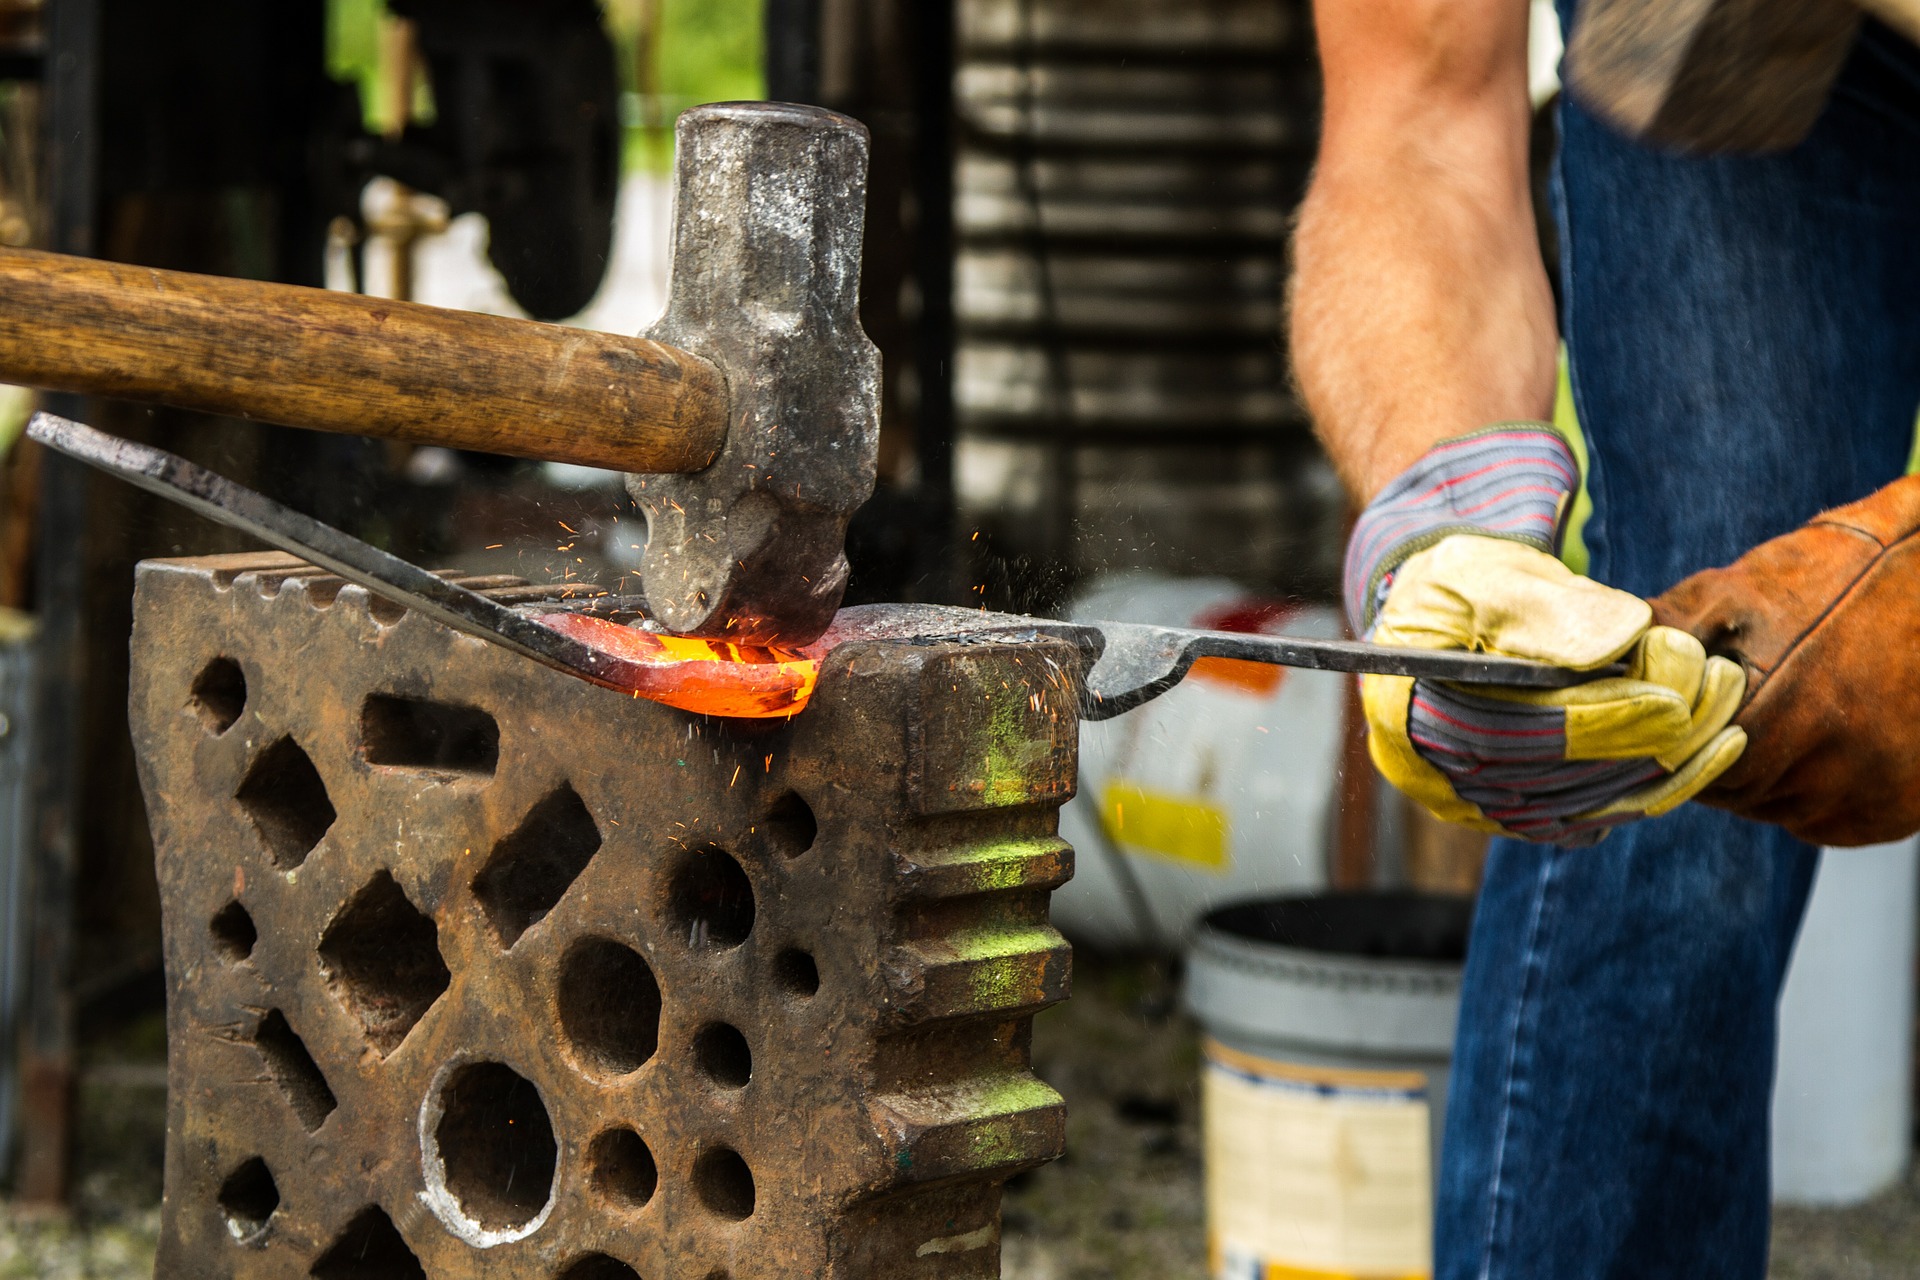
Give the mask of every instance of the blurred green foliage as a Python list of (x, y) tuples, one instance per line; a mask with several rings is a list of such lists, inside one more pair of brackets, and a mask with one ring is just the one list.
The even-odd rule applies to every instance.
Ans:
[(764, 98), (762, 0), (652, 0), (657, 14), (657, 96), (651, 99), (638, 96), (634, 50), (642, 4), (632, 0), (604, 0), (622, 49), (623, 83), (637, 95), (628, 99), (635, 109), (629, 114), (627, 165), (664, 171), (672, 162), (672, 124), (684, 109), (707, 102)]
[[(609, 28), (614, 35), (624, 91), (623, 118), (627, 124), (626, 165), (661, 170), (671, 162), (671, 126), (681, 111), (703, 102), (763, 98), (762, 45), (762, 0), (601, 0)], [(390, 117), (381, 82), (382, 24), (386, 14), (385, 0), (329, 0), (328, 63), (332, 77), (359, 85), (369, 128), (379, 129)], [(643, 85), (636, 61), (642, 29), (650, 19), (656, 34), (654, 85)], [(425, 87), (420, 105), (432, 110)]]
[(376, 103), (379, 97), (380, 24), (385, 12), (384, 0), (329, 0), (327, 43), (328, 72), (334, 79), (358, 84), (363, 108), (368, 114), (370, 124), (375, 123)]

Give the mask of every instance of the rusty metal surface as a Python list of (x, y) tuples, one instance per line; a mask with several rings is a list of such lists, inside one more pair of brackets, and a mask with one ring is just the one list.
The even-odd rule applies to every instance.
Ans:
[(727, 380), (732, 414), (726, 446), (712, 466), (692, 475), (632, 475), (627, 488), (648, 519), (649, 537), (642, 573), (651, 611), (668, 630), (755, 644), (802, 644), (820, 636), (838, 609), (849, 572), (843, 546), (847, 522), (873, 491), (878, 458), (880, 356), (858, 322), (859, 286), (867, 184), (868, 134), (858, 121), (816, 108), (764, 102), (698, 107), (680, 116), (672, 275), (667, 312), (647, 336), (698, 354), (720, 368)]
[(1073, 787), (1076, 735), (1072, 647), (1060, 641), (846, 645), (831, 657), (811, 709), (791, 722), (713, 722), (594, 687), (389, 606), (282, 555), (146, 563), (137, 590), (132, 714), (166, 910), (171, 1084), (161, 1275), (702, 1280), (808, 1277), (985, 1277), (997, 1275), (999, 1184), (1061, 1150), (1062, 1104), (1028, 1069), (1029, 1017), (1069, 990), (1069, 949), (1047, 922), (1047, 895), (1072, 869), (1055, 817)]

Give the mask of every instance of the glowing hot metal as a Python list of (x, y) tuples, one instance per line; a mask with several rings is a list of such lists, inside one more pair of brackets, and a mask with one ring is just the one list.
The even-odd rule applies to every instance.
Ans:
[(622, 687), (638, 696), (689, 712), (737, 718), (769, 718), (791, 716), (804, 708), (817, 683), (821, 658), (817, 652), (736, 646), (723, 642), (656, 634), (587, 613), (550, 613), (538, 615), (534, 621), (577, 639), (597, 652), (621, 658)]

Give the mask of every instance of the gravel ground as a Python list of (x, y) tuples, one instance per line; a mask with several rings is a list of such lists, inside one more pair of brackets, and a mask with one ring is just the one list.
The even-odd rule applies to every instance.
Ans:
[[(1069, 1101), (1068, 1154), (1010, 1183), (1005, 1200), (1004, 1273), (1007, 1280), (1203, 1280), (1205, 1243), (1195, 1030), (1177, 1011), (1176, 986), (1163, 967), (1077, 955), (1074, 999), (1035, 1020), (1034, 1054), (1037, 1068)], [(53, 1217), (0, 1208), (0, 1280), (145, 1280), (152, 1272), (164, 1135), (163, 1090), (153, 1055), (155, 1027), (120, 1038), (82, 1079), (76, 1206), (71, 1216)], [(1920, 1174), (1863, 1207), (1841, 1210), (1782, 1209), (1776, 1214), (1770, 1280), (1912, 1280), (1920, 1275)]]
[(1003, 1274), (1011, 1280), (1163, 1280), (1200, 1275), (1205, 1248), (1198, 1086), (1199, 1045), (1189, 1023), (1175, 1011), (1175, 989), (1163, 971), (1144, 965), (1112, 965), (1076, 958), (1075, 998), (1035, 1020), (1034, 1057), (1038, 1074), (1061, 1091), (1069, 1104), (1067, 1155), (1010, 1183), (1004, 1205)]
[(164, 1140), (164, 1063), (147, 1060), (90, 1069), (82, 1078), (76, 1158), (78, 1175), (73, 1211), (65, 1216), (0, 1207), (0, 1280), (143, 1280), (152, 1275), (159, 1216)]
[(1770, 1280), (1909, 1280), (1920, 1275), (1920, 1174), (1910, 1170), (1906, 1183), (1861, 1206), (1840, 1210), (1776, 1209)]

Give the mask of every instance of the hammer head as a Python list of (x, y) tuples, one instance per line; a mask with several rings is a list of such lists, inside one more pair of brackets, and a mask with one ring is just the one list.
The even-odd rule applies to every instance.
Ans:
[(680, 117), (670, 303), (647, 337), (703, 356), (725, 375), (730, 403), (729, 433), (723, 450), (705, 470), (687, 475), (632, 474), (627, 487), (648, 521), (649, 539), (641, 572), (653, 618), (673, 632), (758, 645), (797, 645), (816, 639), (833, 619), (849, 575), (843, 542), (849, 519), (874, 490), (879, 425), (880, 357), (858, 322), (858, 301), (869, 141), (864, 125), (816, 107), (742, 102), (698, 107)]

